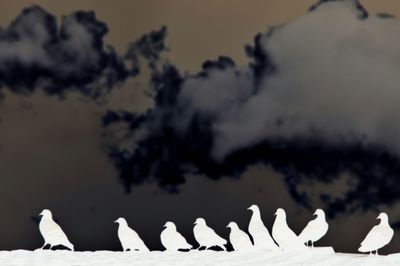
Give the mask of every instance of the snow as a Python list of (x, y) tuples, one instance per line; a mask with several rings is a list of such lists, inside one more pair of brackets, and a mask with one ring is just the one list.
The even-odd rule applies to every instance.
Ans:
[(365, 266), (372, 265), (400, 265), (400, 254), (394, 254), (386, 256), (382, 256), (355, 254), (334, 253), (330, 250), (326, 249), (322, 252), (317, 252), (308, 250), (299, 254), (284, 252), (286, 253), (254, 252), (228, 252), (206, 251), (176, 252), (169, 252), (153, 251), (149, 253), (129, 252), (98, 251), (92, 252), (87, 251), (83, 252), (73, 252), (65, 250), (58, 250), (54, 251), (46, 250), (26, 251), (28, 250), (0, 251), (0, 265), (5, 266), (42, 266), (49, 265), (66, 266), (91, 265), (95, 266), (108, 265), (114, 266), (135, 265), (141, 266), (154, 265), (194, 266), (199, 265), (209, 266), (214, 265), (229, 265), (235, 266), (250, 265), (254, 266), (261, 265), (276, 265), (280, 266), (305, 265), (316, 265), (320, 266), (327, 265), (339, 265), (343, 266), (352, 265), (361, 265)]

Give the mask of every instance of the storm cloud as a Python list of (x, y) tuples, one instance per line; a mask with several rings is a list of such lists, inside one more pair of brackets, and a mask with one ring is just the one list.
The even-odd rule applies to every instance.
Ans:
[(108, 31), (107, 25), (97, 19), (93, 11), (78, 11), (66, 16), (63, 16), (59, 26), (55, 16), (38, 6), (33, 6), (24, 9), (6, 28), (0, 28), (0, 86), (18, 94), (30, 95), (39, 88), (43, 89), (46, 94), (63, 97), (66, 91), (76, 91), (90, 98), (97, 98), (115, 87), (129, 77), (134, 76), (138, 73), (137, 65), (128, 66), (123, 57), (117, 54), (112, 46), (105, 45), (103, 40)]
[[(228, 57), (222, 56), (215, 60), (206, 60), (198, 74), (189, 74), (165, 60), (151, 61), (152, 75), (150, 85), (154, 92), (154, 106), (144, 113), (134, 113), (110, 110), (103, 118), (103, 125), (108, 128), (123, 124), (122, 135), (106, 149), (120, 173), (120, 177), (128, 192), (132, 184), (155, 181), (168, 190), (175, 192), (188, 174), (197, 174), (216, 179), (226, 176), (238, 178), (248, 166), (262, 162), (283, 174), (289, 191), (293, 197), (305, 206), (312, 207), (314, 203), (300, 186), (306, 182), (330, 183), (343, 173), (350, 173), (353, 178), (343, 195), (333, 197), (321, 192), (320, 198), (332, 216), (338, 213), (372, 209), (382, 204), (391, 205), (400, 199), (400, 185), (398, 178), (400, 171), (399, 111), (400, 57), (400, 21), (388, 15), (370, 16), (358, 1), (318, 1), (304, 16), (289, 24), (270, 28), (267, 32), (258, 34), (251, 45), (244, 47), (249, 59), (249, 64), (240, 66)], [(135, 140), (133, 145), (126, 145), (127, 140)]]

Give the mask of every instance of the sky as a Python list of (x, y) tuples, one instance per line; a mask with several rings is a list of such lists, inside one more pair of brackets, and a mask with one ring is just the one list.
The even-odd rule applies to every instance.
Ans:
[[(233, 219), (245, 230), (251, 215), (246, 209), (252, 204), (259, 204), (266, 225), (271, 229), (277, 207), (285, 208), (290, 226), (299, 234), (317, 207), (327, 210), (330, 229), (318, 245), (331, 245), (338, 251), (354, 253), (381, 211), (386, 211), (393, 225), (399, 222), (399, 134), (398, 73), (400, 55), (397, 51), (400, 25), (397, 19), (384, 14), (400, 15), (400, 5), (397, 0), (366, 1), (273, 1), (140, 1), (5, 1), (1, 2), (0, 15), (0, 170), (0, 202), (3, 215), (0, 224), (0, 249), (33, 249), (43, 245), (35, 217), (44, 208), (51, 209), (77, 250), (120, 250), (115, 219), (123, 216), (152, 249), (161, 249), (159, 234), (165, 221), (174, 220), (179, 230), (193, 243), (192, 224), (197, 217), (203, 217), (224, 237), (228, 236), (227, 224)], [(392, 243), (384, 249), (384, 253), (400, 252), (400, 238), (397, 230)]]

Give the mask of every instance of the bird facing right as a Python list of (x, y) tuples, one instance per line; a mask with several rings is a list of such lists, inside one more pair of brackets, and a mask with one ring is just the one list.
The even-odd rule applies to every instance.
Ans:
[(368, 252), (371, 254), (373, 250), (377, 256), (378, 254), (378, 249), (379, 249), (387, 245), (391, 240), (394, 234), (394, 230), (390, 227), (387, 213), (381, 212), (377, 218), (380, 219), (380, 223), (372, 228), (365, 238), (362, 242), (358, 251), (361, 252)]
[(321, 209), (317, 209), (313, 215), (316, 215), (316, 218), (310, 221), (302, 231), (299, 236), (300, 240), (304, 243), (308, 244), (308, 242), (311, 242), (311, 247), (313, 247), (315, 242), (322, 238), (327, 232), (329, 227), (328, 223), (326, 222), (325, 215), (324, 211)]

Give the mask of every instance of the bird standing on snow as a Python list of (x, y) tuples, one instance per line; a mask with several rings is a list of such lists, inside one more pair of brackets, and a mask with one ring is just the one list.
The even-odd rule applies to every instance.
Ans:
[(61, 228), (52, 218), (52, 214), (50, 210), (46, 209), (45, 209), (38, 215), (42, 216), (39, 225), (39, 229), (44, 239), (44, 245), (40, 248), (42, 249), (48, 244), (50, 244), (50, 249), (54, 246), (60, 245), (64, 246), (68, 248), (72, 251), (74, 251), (74, 247), (72, 243), (70, 242), (65, 234)]
[(212, 228), (208, 227), (204, 219), (202, 218), (197, 218), (194, 224), (195, 225), (193, 229), (195, 239), (200, 245), (198, 249), (202, 248), (200, 247), (204, 247), (207, 249), (211, 247), (216, 246), (221, 247), (225, 252), (226, 250), (225, 246), (227, 243), (227, 241), (215, 233), (215, 232)]
[(230, 222), (227, 227), (231, 229), (230, 236), (229, 234), (229, 239), (231, 243), (234, 250), (237, 251), (250, 250), (253, 246), (253, 245), (248, 235), (248, 234), (241, 230), (235, 222)]
[(123, 218), (119, 218), (114, 222), (119, 224), (118, 231), (118, 236), (124, 251), (149, 251), (149, 250), (137, 233), (132, 229), (128, 226), (127, 221)]
[(380, 219), (380, 223), (372, 228), (365, 238), (362, 242), (358, 251), (361, 252), (368, 252), (372, 253), (372, 251), (376, 251), (376, 255), (378, 255), (378, 250), (389, 243), (393, 237), (394, 233), (393, 229), (389, 226), (388, 215), (385, 213), (380, 213), (377, 219)]
[(313, 247), (314, 242), (318, 241), (320, 239), (327, 233), (329, 226), (327, 222), (326, 223), (325, 215), (324, 211), (321, 209), (317, 209), (313, 215), (317, 216), (315, 219), (310, 221), (303, 230), (298, 237), (303, 243), (307, 243), (307, 245), (310, 240), (311, 242), (311, 246)]
[(176, 226), (173, 222), (167, 221), (164, 226), (165, 228), (162, 232), (160, 236), (162, 245), (166, 248), (167, 251), (174, 251), (191, 249), (192, 247), (186, 240), (179, 232), (177, 232)]
[(285, 251), (288, 250), (303, 249), (307, 248), (305, 246), (298, 237), (289, 227), (287, 224), (286, 218), (286, 214), (284, 210), (280, 208), (278, 208), (275, 214), (276, 218), (273, 225), (272, 234), (273, 237), (278, 244), (280, 248), (281, 248)]
[(254, 246), (255, 248), (271, 250), (278, 250), (278, 248), (271, 236), (268, 230), (262, 221), (260, 211), (257, 205), (253, 205), (247, 209), (253, 212), (249, 223), (248, 230), (252, 237), (254, 242)]

